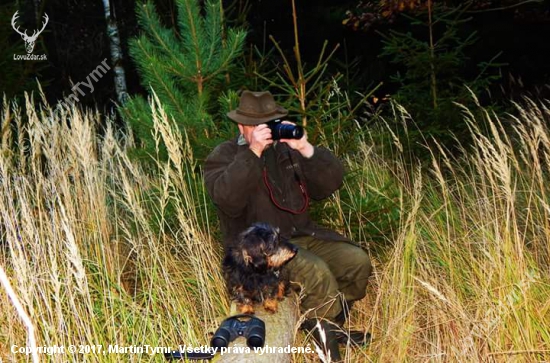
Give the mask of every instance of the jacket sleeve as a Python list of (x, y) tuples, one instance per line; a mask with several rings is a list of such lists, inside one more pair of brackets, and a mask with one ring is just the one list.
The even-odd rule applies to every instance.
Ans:
[(248, 149), (244, 149), (239, 152), (237, 146), (225, 143), (220, 145), (210, 154), (205, 163), (205, 172), (204, 174), (206, 187), (215, 205), (223, 212), (231, 217), (235, 217), (239, 216), (247, 205), (248, 197), (250, 193), (254, 191), (261, 179), (262, 172), (261, 167), (261, 161), (253, 152)]
[(306, 185), (309, 196), (313, 199), (320, 200), (328, 197), (343, 185), (344, 169), (342, 162), (328, 149), (321, 147), (315, 147), (313, 156), (308, 159), (302, 157), (302, 170), (306, 180)]

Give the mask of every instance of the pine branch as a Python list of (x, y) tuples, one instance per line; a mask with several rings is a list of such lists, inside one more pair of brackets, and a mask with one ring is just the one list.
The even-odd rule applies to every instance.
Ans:
[[(181, 130), (189, 131), (190, 139), (197, 148), (206, 145), (214, 128), (214, 124), (208, 110), (216, 96), (212, 91), (219, 92), (218, 85), (223, 79), (222, 74), (232, 67), (232, 63), (242, 52), (246, 35), (244, 31), (229, 29), (224, 37), (222, 0), (206, 0), (204, 7), (204, 15), (201, 14), (200, 0), (176, 0), (178, 12), (178, 34), (172, 29), (166, 28), (162, 23), (151, 0), (138, 7), (138, 22), (145, 32), (130, 42), (130, 54), (137, 66), (144, 87), (154, 90), (166, 111), (175, 121)], [(142, 131), (150, 120), (136, 113), (145, 112), (142, 100), (134, 99), (124, 114), (132, 125), (140, 129), (139, 136), (145, 138), (152, 136)], [(152, 146), (151, 141), (145, 145)]]
[(162, 62), (156, 58), (151, 44), (147, 38), (143, 37), (139, 39), (131, 42), (131, 54), (134, 59), (137, 60), (138, 68), (144, 76), (143, 78), (146, 82), (141, 84), (146, 88), (153, 87), (165, 102), (170, 101), (170, 107), (179, 113), (184, 115), (184, 111), (181, 107), (181, 101), (185, 99), (183, 94), (181, 94), (175, 85), (174, 82), (165, 76), (166, 72), (163, 72)]
[(197, 85), (198, 94), (202, 94), (203, 85), (202, 62), (202, 56), (200, 44), (201, 34), (200, 33), (204, 26), (197, 2), (196, 1), (182, 0), (177, 0), (178, 10), (178, 21), (185, 44), (188, 52), (194, 59), (195, 70), (194, 81)]
[(220, 51), (223, 47), (222, 38), (222, 29), (223, 25), (221, 24), (223, 11), (221, 4), (218, 4), (214, 1), (208, 1), (205, 5), (206, 9), (207, 9), (204, 23), (206, 32), (205, 33), (205, 38), (206, 44), (210, 44), (207, 54), (205, 56), (204, 67), (209, 70), (217, 68), (213, 63), (220, 55)]
[(216, 66), (216, 70), (212, 71), (212, 72), (209, 76), (205, 77), (205, 80), (210, 80), (217, 76), (220, 73), (228, 69), (230, 63), (241, 53), (243, 48), (246, 35), (243, 31), (228, 31), (228, 37), (227, 46), (223, 47), (217, 60), (219, 62)]
[(138, 13), (138, 22), (143, 29), (145, 29), (147, 35), (154, 40), (157, 50), (170, 57), (170, 60), (175, 62), (181, 70), (188, 70), (186, 63), (181, 61), (176, 55), (179, 54), (186, 54), (185, 49), (182, 49), (172, 31), (164, 28), (160, 21), (153, 4), (150, 2), (146, 2), (142, 7)]

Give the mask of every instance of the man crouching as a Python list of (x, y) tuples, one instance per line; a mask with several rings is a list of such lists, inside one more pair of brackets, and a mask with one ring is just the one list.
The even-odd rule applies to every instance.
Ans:
[(372, 270), (368, 255), (347, 238), (336, 232), (319, 226), (312, 221), (308, 213), (310, 199), (317, 200), (325, 199), (342, 186), (344, 171), (343, 165), (329, 149), (314, 146), (308, 141), (306, 132), (296, 132), (289, 138), (274, 133), (274, 124), (295, 125), (283, 119), (289, 112), (276, 103), (271, 93), (244, 91), (241, 96), (239, 107), (226, 115), (237, 124), (240, 134), (236, 139), (224, 142), (214, 149), (207, 159), (205, 166), (205, 181), (208, 192), (216, 206), (221, 225), (225, 250), (232, 248), (240, 233), (257, 221), (262, 221), (278, 228), (280, 235), (298, 247), (298, 254), (284, 266), (283, 271), (292, 282), (296, 282), (302, 289), (301, 309), (308, 312), (304, 328), (310, 331), (319, 342), (319, 326), (325, 331), (327, 351), (333, 361), (341, 360), (337, 342), (346, 343), (350, 339), (357, 344), (363, 344), (368, 335), (361, 332), (343, 333), (342, 326), (348, 316), (351, 303), (365, 296), (367, 282)]

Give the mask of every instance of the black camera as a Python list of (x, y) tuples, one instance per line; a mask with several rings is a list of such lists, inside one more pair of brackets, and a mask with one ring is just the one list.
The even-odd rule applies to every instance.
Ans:
[(257, 347), (263, 347), (265, 340), (265, 323), (260, 319), (248, 314), (242, 314), (230, 317), (224, 320), (211, 339), (211, 346), (217, 348), (227, 347), (230, 342), (241, 336), (246, 338), (248, 347), (252, 348)]
[(282, 119), (276, 119), (266, 123), (271, 130), (273, 140), (286, 139), (300, 139), (304, 136), (304, 131), (303, 127), (297, 125), (282, 123)]

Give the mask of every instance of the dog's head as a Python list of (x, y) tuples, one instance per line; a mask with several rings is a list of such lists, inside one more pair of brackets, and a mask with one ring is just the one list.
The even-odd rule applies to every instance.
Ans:
[(260, 271), (275, 270), (279, 269), (294, 257), (298, 251), (297, 247), (280, 237), (278, 228), (275, 228), (268, 224), (264, 223), (256, 223), (240, 234), (238, 241), (232, 250), (233, 258), (240, 262), (245, 266), (253, 268)]

